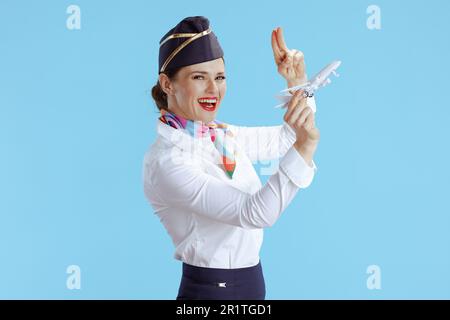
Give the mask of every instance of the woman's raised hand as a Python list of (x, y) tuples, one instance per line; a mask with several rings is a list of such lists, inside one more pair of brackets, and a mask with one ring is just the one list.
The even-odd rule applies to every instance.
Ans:
[(272, 31), (271, 41), (274, 57), (275, 62), (277, 66), (278, 72), (288, 83), (288, 87), (292, 87), (298, 85), (300, 85), (306, 82), (306, 73), (303, 53), (301, 51), (294, 49), (288, 49), (284, 40), (282, 28), (278, 27)]

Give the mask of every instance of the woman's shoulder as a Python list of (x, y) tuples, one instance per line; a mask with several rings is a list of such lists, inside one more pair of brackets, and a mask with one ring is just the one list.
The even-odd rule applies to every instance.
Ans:
[(153, 168), (155, 170), (159, 170), (163, 171), (168, 170), (181, 165), (192, 166), (192, 165), (196, 166), (199, 165), (198, 159), (184, 149), (180, 148), (173, 144), (163, 139), (157, 139), (149, 148), (146, 152), (144, 158), (144, 164), (149, 167)]
[(144, 160), (144, 162), (153, 162), (161, 160), (166, 157), (170, 153), (173, 146), (168, 143), (162, 139), (158, 138), (150, 145), (145, 153)]

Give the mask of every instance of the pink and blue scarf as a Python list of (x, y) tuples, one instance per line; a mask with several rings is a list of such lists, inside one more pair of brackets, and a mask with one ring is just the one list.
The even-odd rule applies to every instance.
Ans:
[[(160, 110), (162, 115), (159, 119), (164, 123), (176, 129), (184, 129), (185, 132), (195, 138), (203, 137), (209, 134), (210, 138), (221, 157), (223, 167), (227, 175), (232, 178), (236, 166), (233, 141), (232, 142), (233, 134), (229, 129), (227, 124), (217, 120), (208, 123), (204, 123), (200, 121), (196, 121), (188, 120), (180, 116), (164, 110)], [(216, 132), (216, 130), (223, 130), (223, 135)]]

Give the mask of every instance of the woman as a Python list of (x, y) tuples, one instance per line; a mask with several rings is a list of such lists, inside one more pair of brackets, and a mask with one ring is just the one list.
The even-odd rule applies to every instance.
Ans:
[[(214, 119), (226, 92), (225, 69), (222, 50), (216, 37), (209, 27), (209, 21), (204, 17), (187, 17), (168, 32), (160, 41), (159, 64), (159, 78), (151, 93), (162, 115), (157, 120), (158, 138), (145, 155), (143, 168), (144, 190), (146, 196), (171, 237), (175, 248), (175, 258), (183, 262), (182, 276), (177, 299), (265, 299), (265, 286), (259, 254), (263, 238), (263, 228), (272, 226), (292, 200), (300, 188), (306, 188), (311, 183), (316, 169), (313, 158), (319, 139), (319, 132), (315, 125), (314, 114), (300, 91), (295, 93), (284, 116), (284, 125), (268, 127), (237, 127)], [(281, 28), (272, 31), (272, 44), (278, 71), (288, 82), (289, 87), (299, 84), (306, 80), (302, 53), (296, 50), (289, 50), (284, 43)], [(275, 159), (280, 158), (279, 169), (263, 187), (251, 161)]]

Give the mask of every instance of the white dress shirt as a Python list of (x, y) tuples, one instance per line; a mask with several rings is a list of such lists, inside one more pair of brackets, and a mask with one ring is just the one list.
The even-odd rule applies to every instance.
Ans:
[[(263, 240), (263, 228), (271, 226), (275, 223), (300, 189), (308, 187), (312, 181), (317, 168), (313, 161), (313, 167), (309, 166), (293, 146), (297, 135), (287, 123), (278, 126), (262, 127), (250, 127), (228, 126), (235, 136), (236, 166), (232, 180), (228, 177), (220, 164), (219, 153), (209, 137), (195, 138), (178, 129), (173, 128), (157, 120), (157, 138), (145, 155), (143, 165), (143, 179), (145, 195), (172, 239), (175, 249), (174, 258), (194, 266), (226, 269), (249, 267), (258, 264), (260, 248)], [(278, 169), (263, 186), (251, 162), (280, 159)]]

